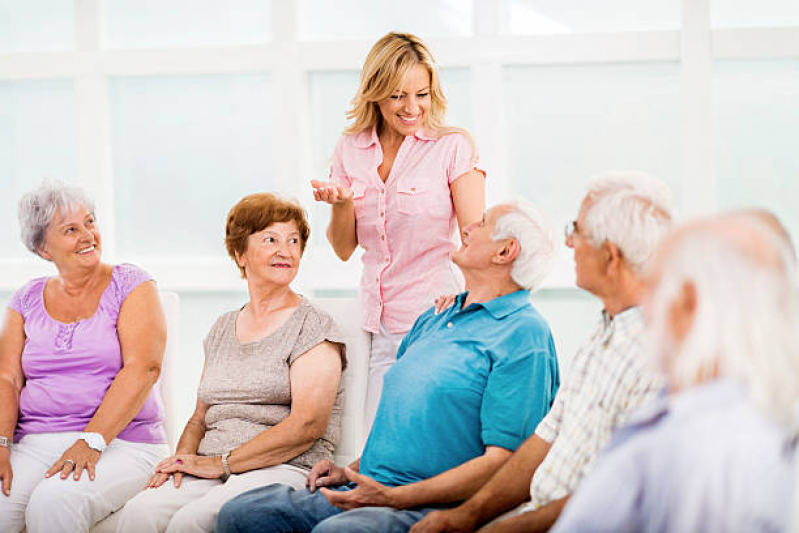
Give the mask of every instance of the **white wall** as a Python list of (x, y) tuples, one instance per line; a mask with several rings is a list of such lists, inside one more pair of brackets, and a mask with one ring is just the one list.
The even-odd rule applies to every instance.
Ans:
[[(412, 31), (426, 38), (437, 56), (450, 103), (449, 122), (471, 128), (480, 146), (490, 202), (522, 194), (548, 210), (560, 225), (574, 216), (585, 178), (612, 168), (631, 168), (661, 175), (672, 187), (676, 201), (686, 216), (744, 204), (773, 208), (795, 234), (799, 234), (799, 136), (799, 6), (794, 0), (545, 0), (230, 0), (0, 0), (0, 251), (0, 291), (11, 291), (31, 276), (49, 271), (46, 263), (27, 254), (18, 242), (14, 203), (21, 193), (47, 175), (82, 184), (96, 199), (109, 262), (137, 262), (158, 277), (160, 287), (181, 294), (183, 349), (196, 350), (215, 315), (243, 302), (242, 285), (222, 246), (223, 217), (238, 197), (256, 190), (276, 190), (303, 201), (312, 216), (313, 237), (296, 287), (307, 294), (353, 294), (359, 274), (358, 262), (339, 263), (323, 240), (328, 208), (313, 204), (308, 179), (326, 176), (326, 164), (356, 85), (358, 70), (372, 42), (388, 30)], [(561, 352), (571, 353), (595, 318), (596, 304), (574, 288), (571, 260), (565, 248), (557, 269), (535, 301), (551, 319)]]

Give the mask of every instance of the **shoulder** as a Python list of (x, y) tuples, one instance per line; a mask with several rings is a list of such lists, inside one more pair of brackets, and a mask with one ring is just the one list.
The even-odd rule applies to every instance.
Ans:
[(304, 297), (298, 310), (301, 314), (301, 318), (303, 325), (303, 330), (310, 332), (322, 332), (331, 329), (339, 330), (331, 315)]
[(113, 288), (117, 300), (120, 304), (130, 293), (140, 285), (145, 282), (153, 280), (152, 276), (144, 270), (134, 264), (122, 263), (114, 266), (112, 270), (111, 284)]
[(508, 339), (518, 348), (511, 351), (518, 356), (532, 353), (551, 353), (554, 357), (554, 344), (550, 326), (544, 317), (531, 305), (525, 305), (502, 320), (504, 333), (503, 337)]
[(214, 337), (227, 330), (235, 327), (235, 323), (239, 310), (233, 310), (222, 314), (217, 318), (209, 331), (208, 337), (210, 338)]
[(12, 295), (7, 306), (24, 316), (42, 294), (42, 290), (48, 279), (46, 276), (32, 279), (25, 284)]
[(436, 131), (434, 135), (439, 145), (451, 151), (466, 151), (470, 152), (476, 157), (478, 149), (475, 139), (467, 129), (458, 127), (443, 127)]

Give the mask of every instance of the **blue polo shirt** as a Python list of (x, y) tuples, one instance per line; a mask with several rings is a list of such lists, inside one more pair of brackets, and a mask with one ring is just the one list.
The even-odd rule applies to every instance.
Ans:
[(385, 376), (382, 395), (375, 420), (360, 461), (360, 472), (386, 485), (397, 486), (428, 479), (482, 455), (488, 445), (515, 450), (533, 431), (550, 408), (559, 385), (559, 371), (553, 339), (547, 322), (529, 303), (529, 291), (519, 291), (461, 309), (467, 293), (460, 294), (453, 306), (436, 316), (431, 308), (418, 318), (400, 346), (396, 363)]

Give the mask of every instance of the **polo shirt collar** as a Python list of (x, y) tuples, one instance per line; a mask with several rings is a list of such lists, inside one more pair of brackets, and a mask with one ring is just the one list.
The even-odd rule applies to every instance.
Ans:
[[(369, 130), (365, 130), (355, 135), (352, 142), (355, 147), (360, 148), (369, 148), (377, 145), (379, 142), (376, 125)], [(428, 141), (436, 141), (438, 139), (430, 134), (423, 126), (417, 130), (413, 135), (417, 139)]]
[(602, 309), (602, 316), (604, 327), (609, 327), (612, 323), (617, 325), (617, 327), (624, 327), (628, 325), (637, 323), (642, 320), (643, 316), (640, 306), (632, 306), (611, 317), (606, 310)]
[[(517, 291), (498, 297), (488, 301), (474, 304), (481, 306), (496, 319), (501, 319), (526, 306), (529, 305), (530, 293), (528, 290), (517, 290)], [(463, 302), (468, 294), (468, 290), (460, 294), (456, 300), (456, 304), (459, 309), (462, 308)]]

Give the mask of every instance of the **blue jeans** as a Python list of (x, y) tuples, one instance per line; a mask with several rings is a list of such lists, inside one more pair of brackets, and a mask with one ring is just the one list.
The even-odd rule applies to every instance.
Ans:
[(366, 507), (344, 511), (330, 504), (320, 492), (311, 493), (306, 489), (296, 490), (284, 485), (272, 485), (248, 491), (227, 502), (218, 513), (216, 533), (284, 533), (307, 532), (320, 533), (343, 532), (369, 532), (404, 533), (435, 508), (422, 508), (411, 510), (399, 510), (388, 507)]

